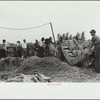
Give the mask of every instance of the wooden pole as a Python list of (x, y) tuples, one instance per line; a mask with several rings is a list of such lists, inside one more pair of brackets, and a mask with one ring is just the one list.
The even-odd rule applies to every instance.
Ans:
[(55, 44), (55, 38), (53, 28), (52, 23), (50, 21), (50, 25), (53, 37), (54, 41)]

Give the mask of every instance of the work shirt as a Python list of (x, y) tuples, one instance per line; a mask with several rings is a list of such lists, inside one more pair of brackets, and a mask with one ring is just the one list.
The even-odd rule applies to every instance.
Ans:
[(100, 40), (99, 36), (95, 36), (97, 35), (93, 36), (91, 41), (92, 41), (94, 45), (98, 44), (100, 41)]
[(22, 48), (26, 49), (27, 47), (27, 43), (23, 43), (22, 46)]
[(95, 49), (95, 52), (100, 52), (100, 40), (99, 36), (96, 36), (96, 35), (92, 37), (92, 40), (91, 40), (94, 45)]
[(22, 48), (22, 44), (21, 43), (17, 43), (16, 45), (17, 47), (21, 46)]
[(0, 48), (0, 49), (7, 50), (6, 48), (6, 44), (4, 43), (3, 43)]
[(45, 43), (41, 41), (39, 43), (40, 47), (45, 47)]
[(39, 47), (39, 43), (35, 43), (34, 46), (34, 50), (37, 51)]
[(19, 50), (23, 49), (22, 48), (22, 44), (21, 43), (17, 43), (16, 45), (16, 49)]

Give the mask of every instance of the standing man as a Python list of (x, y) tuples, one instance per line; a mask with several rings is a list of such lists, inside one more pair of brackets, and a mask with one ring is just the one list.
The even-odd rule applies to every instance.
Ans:
[(35, 56), (37, 56), (38, 55), (39, 43), (37, 39), (36, 38), (34, 45)]
[(61, 48), (62, 44), (62, 40), (63, 40), (61, 36), (60, 36), (57, 43), (58, 47), (57, 46), (58, 51), (59, 55), (58, 53), (58, 57), (61, 61), (62, 59), (62, 49)]
[(48, 57), (49, 55), (49, 50), (50, 38), (46, 38), (48, 39), (45, 39), (45, 56)]
[(27, 56), (27, 44), (25, 39), (24, 38), (22, 45), (23, 53), (23, 57), (26, 58)]
[(92, 37), (92, 41), (91, 39), (92, 43), (92, 46), (91, 44), (90, 49), (93, 47), (94, 44), (95, 50), (95, 71), (100, 73), (100, 40), (99, 36), (96, 35), (96, 31), (95, 30), (91, 30), (90, 32)]
[(46, 38), (42, 37), (40, 42), (39, 43), (39, 52), (38, 56), (40, 57), (44, 57), (44, 53), (45, 43), (44, 44), (45, 39)]
[(2, 58), (6, 57), (7, 48), (6, 47), (6, 40), (4, 40), (6, 39), (2, 40), (2, 43), (0, 49), (0, 58)]
[(17, 41), (16, 49), (17, 55), (17, 57), (20, 57), (21, 59), (22, 55), (22, 45), (20, 41)]

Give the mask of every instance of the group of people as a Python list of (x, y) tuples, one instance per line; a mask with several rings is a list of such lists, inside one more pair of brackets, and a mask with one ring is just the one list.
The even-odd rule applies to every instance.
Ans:
[[(23, 43), (22, 43), (19, 41), (17, 41), (17, 44), (15, 45), (15, 49), (14, 47), (16, 54), (15, 52), (15, 56), (19, 57), (23, 57), (26, 58), (27, 56), (27, 44), (25, 38), (23, 41)], [(0, 44), (0, 59), (3, 58), (5, 58), (7, 55), (9, 51), (10, 50), (8, 50), (10, 45), (8, 41), (7, 44), (5, 38), (3, 41), (2, 39), (2, 44)]]
[[(83, 31), (80, 35), (80, 33), (75, 34), (77, 35), (75, 36), (70, 35), (72, 34), (68, 35), (70, 34), (68, 33), (62, 35), (58, 34), (57, 39), (58, 39), (56, 43), (58, 46), (58, 51), (61, 52), (61, 48), (62, 44), (67, 46), (71, 49), (70, 50), (74, 51), (77, 47), (77, 50), (83, 51), (81, 50), (86, 48), (88, 50), (88, 54), (87, 52), (88, 55), (90, 51), (91, 53), (91, 49), (94, 48), (94, 53), (93, 51), (94, 55), (95, 67), (95, 71), (98, 72), (100, 72), (100, 37), (96, 35), (96, 32), (93, 28), (90, 32), (90, 33), (92, 37), (93, 38), (89, 40), (85, 40), (85, 35)], [(88, 58), (89, 61), (89, 55), (85, 57)], [(83, 52), (78, 52), (81, 53)], [(59, 54), (61, 54), (60, 52)]]
[[(95, 30), (91, 30), (90, 33), (91, 33), (92, 39), (90, 40), (85, 40), (85, 34), (84, 32), (80, 33), (82, 34), (78, 33), (74, 36), (70, 35), (72, 34), (67, 33), (62, 35), (58, 34), (57, 37), (57, 41), (53, 42), (55, 43), (52, 42), (52, 38), (50, 37), (51, 38), (46, 38), (46, 40), (43, 36), (40, 41), (36, 40), (35, 39), (35, 43), (33, 45), (34, 55), (41, 57), (45, 57), (50, 56), (50, 52), (49, 48), (51, 42), (52, 43), (55, 44), (55, 47), (57, 47), (59, 54), (59, 59), (61, 56), (61, 52), (62, 54), (61, 47), (63, 43), (63, 46), (68, 46), (68, 47), (74, 55), (75, 56), (79, 55), (81, 54), (83, 49), (87, 49), (88, 47), (89, 52), (88, 50), (88, 54), (93, 46), (94, 47), (95, 55), (95, 68), (96, 72), (100, 72), (100, 40), (99, 36), (96, 35), (96, 31)], [(21, 58), (22, 57), (27, 58), (29, 55), (29, 49), (26, 41), (24, 38), (23, 43), (19, 42), (21, 41), (17, 41), (16, 48), (16, 56)], [(0, 44), (0, 58), (3, 58), (7, 56), (8, 55), (6, 55), (8, 51), (9, 43), (6, 43), (6, 42), (5, 38), (3, 41), (2, 39), (2, 44)], [(75, 52), (78, 51), (77, 53)]]
[(35, 55), (41, 57), (45, 57), (50, 56), (49, 47), (50, 43), (52, 43), (52, 37), (46, 38), (46, 40), (43, 36), (41, 39), (41, 41), (36, 40), (36, 43), (35, 41), (33, 48), (34, 46)]
[(26, 39), (24, 39), (22, 44), (20, 41), (17, 41), (16, 48), (16, 56), (20, 57), (21, 59), (21, 57), (26, 58), (28, 55), (28, 50), (27, 46)]
[[(26, 39), (23, 40), (23, 43), (19, 42), (21, 41), (17, 41), (17, 43), (15, 45), (14, 52), (15, 50), (14, 56), (22, 58), (27, 58), (29, 55), (29, 51), (35, 51), (34, 52), (34, 54), (32, 54), (40, 57), (42, 57), (46, 56), (46, 57), (50, 55), (49, 50), (49, 43), (52, 42), (52, 38), (50, 37), (51, 38), (46, 38), (46, 40), (43, 36), (40, 41), (36, 40), (34, 44), (33, 42), (31, 46), (32, 49), (30, 50), (30, 46), (27, 44), (30, 44), (26, 42)], [(0, 44), (0, 58), (2, 58), (6, 57), (9, 52), (10, 43), (8, 41), (7, 44), (5, 38), (3, 41), (2, 39), (2, 44)]]

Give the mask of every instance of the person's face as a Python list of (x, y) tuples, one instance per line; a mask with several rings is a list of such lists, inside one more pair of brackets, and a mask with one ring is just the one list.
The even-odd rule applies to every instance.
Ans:
[(72, 40), (72, 35), (70, 35), (70, 40)]
[(23, 40), (24, 44), (26, 41), (27, 40)]
[(3, 43), (6, 43), (6, 41), (3, 41)]
[(93, 32), (91, 32), (91, 36), (94, 36), (96, 34)]
[(36, 40), (36, 43), (38, 43), (38, 40)]

